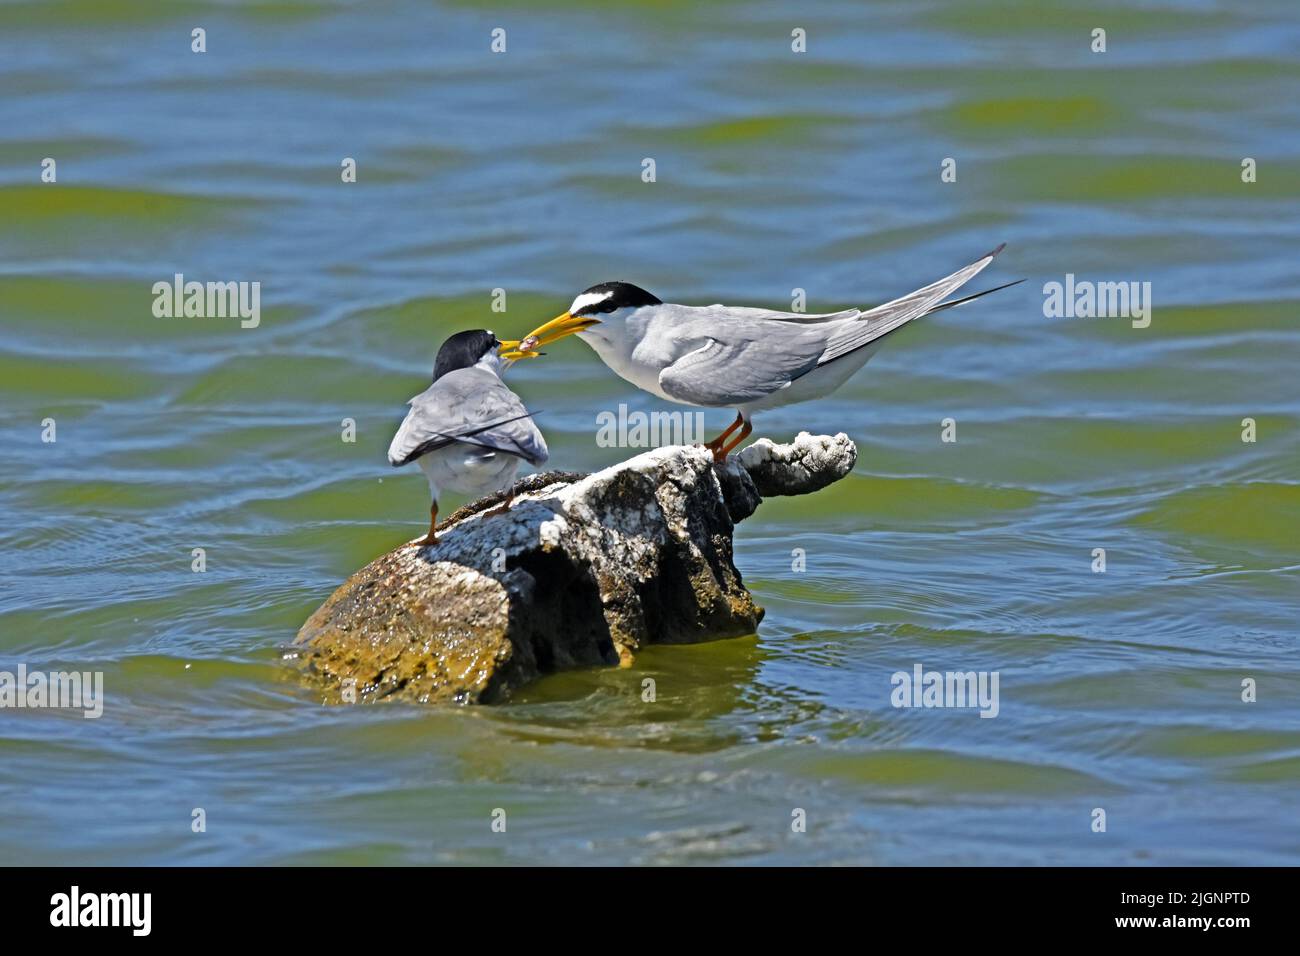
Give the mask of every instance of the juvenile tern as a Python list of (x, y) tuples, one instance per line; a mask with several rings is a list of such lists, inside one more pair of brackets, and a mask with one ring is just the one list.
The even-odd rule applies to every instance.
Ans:
[(916, 318), (970, 301), (1016, 282), (954, 300), (946, 298), (983, 270), (1004, 247), (1005, 243), (951, 275), (870, 310), (850, 309), (820, 315), (720, 305), (699, 307), (667, 303), (634, 284), (618, 281), (598, 284), (579, 294), (565, 313), (534, 330), (516, 347), (519, 356), (536, 354), (536, 348), (577, 333), (615, 373), (636, 386), (663, 399), (692, 406), (735, 408), (738, 417), (721, 435), (706, 444), (719, 463), (752, 432), (752, 413), (824, 397), (840, 386), (875, 354), (885, 336)]
[(500, 375), (518, 358), (517, 341), (500, 342), (490, 330), (473, 330), (456, 333), (444, 342), (437, 353), (432, 386), (409, 401), (410, 409), (389, 446), (388, 459), (394, 467), (417, 461), (428, 481), (432, 500), (429, 533), (419, 544), (435, 544), (439, 494), (442, 489), (477, 495), (508, 488), (512, 492), (494, 514), (508, 510), (513, 496), (513, 483), (522, 460), (538, 467), (548, 459), (547, 444), (520, 399), (502, 381)]

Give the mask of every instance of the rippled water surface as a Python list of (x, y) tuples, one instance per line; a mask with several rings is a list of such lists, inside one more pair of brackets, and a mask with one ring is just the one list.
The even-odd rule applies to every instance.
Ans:
[[(1300, 154), (1296, 9), (1288, 2), (741, 4), (479, 4), (472, 3), (0, 2), (0, 668), (103, 670), (105, 715), (0, 710), (0, 863), (1297, 863), (1300, 754), (1299, 572)], [(802, 287), (813, 311), (881, 301), (948, 273), (1003, 240), (1009, 248), (979, 282), (1030, 281), (907, 328), (834, 398), (761, 416), (760, 434), (846, 430), (861, 449), (855, 473), (817, 496), (769, 502), (737, 532), (737, 563), (768, 617), (752, 638), (645, 651), (634, 668), (557, 674), (494, 709), (324, 708), (279, 659), (300, 623), (354, 568), (421, 531), (427, 490), (418, 472), (390, 470), (382, 454), (408, 397), (423, 388), (440, 338), (462, 327), (524, 332), (597, 281), (624, 277), (675, 301), (782, 306)], [(555, 467), (592, 470), (628, 454), (595, 445), (597, 411), (658, 409), (571, 340), (511, 376), (547, 433)], [(1000, 715), (890, 707), (890, 674), (914, 667), (1000, 673)], [(262, 323), (153, 317), (151, 285), (173, 277), (262, 282)], [(1065, 277), (1151, 282), (1153, 321), (1044, 317), (1042, 285)], [(357, 159), (358, 183), (340, 183), (341, 158)], [(207, 29), (207, 54), (190, 52), (192, 27)], [(57, 184), (40, 183), (42, 158), (57, 159)], [(489, 52), (492, 28), (507, 29), (507, 53)], [(507, 314), (490, 311), (492, 289), (508, 290)], [(1107, 28), (1108, 52), (1088, 50), (1096, 26)], [(808, 53), (790, 51), (792, 29), (807, 30)], [(658, 702), (641, 703), (643, 678), (656, 678)], [(957, 182), (940, 182), (943, 158), (957, 159)], [(1241, 182), (1242, 158), (1257, 160), (1257, 183)], [(340, 441), (342, 419), (357, 421), (356, 444)], [(508, 811), (507, 834), (489, 828), (496, 807)], [(942, 419), (955, 419), (957, 442), (939, 441)], [(657, 182), (641, 182), (643, 158), (656, 159)], [(1242, 679), (1257, 681), (1258, 702), (1242, 702)]]

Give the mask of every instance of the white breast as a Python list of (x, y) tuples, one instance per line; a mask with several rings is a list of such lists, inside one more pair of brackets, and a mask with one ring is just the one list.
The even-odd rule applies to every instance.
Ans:
[(591, 347), (608, 367), (625, 380), (641, 389), (669, 401), (680, 402), (662, 391), (658, 378), (662, 371), (691, 349), (675, 339), (671, 318), (653, 306), (609, 314), (598, 324), (578, 333), (579, 337)]

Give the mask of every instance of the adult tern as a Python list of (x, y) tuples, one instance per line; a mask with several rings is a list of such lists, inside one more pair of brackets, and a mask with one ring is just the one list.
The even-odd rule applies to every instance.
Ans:
[[(500, 375), (520, 356), (517, 341), (502, 342), (489, 330), (471, 330), (454, 334), (439, 347), (431, 386), (409, 401), (410, 409), (387, 450), (390, 464), (397, 467), (416, 460), (427, 478), (432, 499), (429, 532), (420, 544), (425, 546), (435, 544), (439, 494), (443, 489), (477, 495), (503, 489), (513, 490), (514, 479), (522, 462), (538, 467), (548, 459), (547, 444), (519, 397), (504, 384)], [(512, 492), (494, 514), (507, 511), (513, 498)]]
[(665, 400), (693, 406), (735, 408), (738, 417), (721, 435), (706, 444), (719, 463), (751, 434), (753, 413), (824, 397), (844, 383), (877, 351), (885, 337), (918, 317), (956, 306), (1017, 283), (1011, 283), (954, 300), (947, 298), (992, 262), (1005, 243), (953, 274), (875, 308), (810, 314), (721, 305), (695, 306), (667, 303), (638, 286), (620, 281), (601, 283), (579, 294), (565, 313), (534, 330), (517, 345), (516, 356), (533, 356), (539, 347), (576, 333), (615, 373), (636, 386)]

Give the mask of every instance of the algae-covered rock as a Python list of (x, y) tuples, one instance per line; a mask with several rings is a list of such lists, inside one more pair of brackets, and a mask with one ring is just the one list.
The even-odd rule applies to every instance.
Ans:
[(752, 514), (764, 495), (808, 493), (846, 475), (856, 460), (856, 447), (845, 437), (801, 435), (790, 445), (759, 441), (720, 467), (702, 446), (674, 446), (657, 449), (588, 476), (552, 472), (526, 478), (507, 514), (487, 514), (503, 496), (489, 496), (453, 514), (440, 529), (438, 544), (424, 548), (415, 540), (381, 557), (354, 574), (305, 622), (294, 643), (307, 677), (330, 702), (383, 700), (491, 702), (544, 673), (577, 666), (630, 664), (638, 648), (651, 643), (687, 643), (753, 633), (762, 617), (733, 562), (733, 524)]

